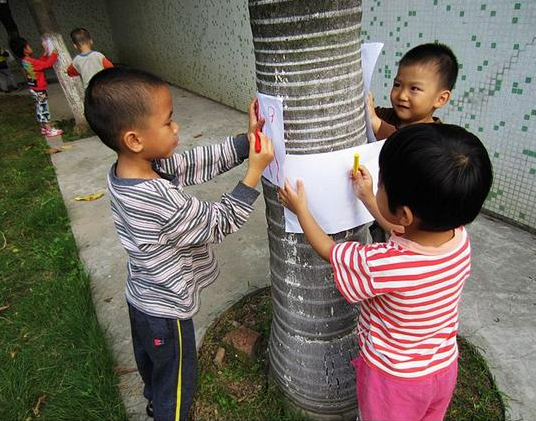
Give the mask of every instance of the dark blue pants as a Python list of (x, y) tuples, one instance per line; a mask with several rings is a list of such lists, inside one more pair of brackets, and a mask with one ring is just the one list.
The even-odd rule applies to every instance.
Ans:
[(186, 421), (192, 403), (196, 385), (197, 369), (197, 358), (194, 327), (191, 319), (181, 320), (156, 317), (148, 315), (138, 310), (129, 304), (129, 313), (135, 359), (138, 369), (145, 384), (144, 395), (148, 400), (153, 400), (154, 421)]

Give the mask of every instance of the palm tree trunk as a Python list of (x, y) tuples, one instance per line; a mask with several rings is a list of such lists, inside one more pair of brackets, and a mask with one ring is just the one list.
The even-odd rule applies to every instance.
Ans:
[[(361, 0), (248, 0), (256, 63), (257, 87), (259, 92), (283, 98), (285, 143), (288, 154), (326, 153), (366, 143), (362, 75), (360, 54)], [(356, 419), (355, 376), (349, 361), (356, 357), (358, 349), (356, 331), (357, 308), (347, 304), (336, 289), (330, 265), (319, 258), (301, 234), (286, 234), (283, 209), (277, 200), (276, 187), (263, 178), (263, 188), (268, 226), (273, 306), (273, 317), (269, 347), (271, 373), (284, 392), (296, 406), (314, 419), (325, 420)], [(369, 241), (367, 225), (334, 235), (335, 240)]]
[(25, 0), (41, 35), (49, 37), (58, 52), (58, 59), (54, 65), (54, 70), (74, 116), (75, 120), (75, 132), (82, 133), (90, 129), (83, 114), (83, 88), (79, 78), (71, 78), (66, 73), (66, 69), (73, 60), (66, 46), (53, 13), (50, 6), (46, 0)]

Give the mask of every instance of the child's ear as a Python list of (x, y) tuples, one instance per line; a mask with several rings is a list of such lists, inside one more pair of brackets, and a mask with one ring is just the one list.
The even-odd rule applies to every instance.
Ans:
[(438, 97), (434, 105), (434, 109), (438, 109), (442, 107), (447, 104), (449, 100), (451, 95), (451, 91), (449, 90), (443, 90)]
[(123, 134), (122, 138), (123, 144), (127, 150), (132, 151), (130, 152), (138, 153), (143, 151), (143, 144), (138, 134), (134, 131), (128, 131)]
[(403, 226), (405, 227), (410, 226), (414, 222), (415, 218), (414, 214), (408, 206), (402, 206), (398, 208), (396, 214), (397, 212), (398, 223)]

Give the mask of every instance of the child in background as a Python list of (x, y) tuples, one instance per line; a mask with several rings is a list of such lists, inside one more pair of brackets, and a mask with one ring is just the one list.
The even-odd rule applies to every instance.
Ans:
[[(105, 144), (116, 152), (118, 157), (108, 173), (108, 186), (115, 225), (121, 242), (128, 254), (128, 274), (126, 288), (134, 351), (138, 369), (145, 384), (144, 395), (148, 400), (147, 413), (159, 421), (178, 420), (186, 421), (195, 390), (197, 356), (192, 318), (198, 310), (200, 303), (200, 290), (215, 281), (219, 272), (210, 243), (220, 243), (225, 236), (237, 231), (244, 225), (253, 209), (253, 204), (259, 193), (255, 190), (264, 169), (273, 158), (272, 142), (261, 133), (261, 152), (255, 153), (255, 130), (262, 127), (263, 121), (257, 121), (254, 101), (249, 107), (249, 133), (231, 137), (221, 144), (195, 148), (179, 154), (173, 153), (178, 144), (179, 125), (174, 121), (172, 97), (168, 85), (158, 77), (140, 70), (118, 67), (100, 71), (90, 80), (85, 97), (85, 116), (90, 126)], [(249, 162), (245, 177), (231, 192), (223, 195), (220, 202), (203, 202), (184, 191), (184, 186), (202, 183), (238, 165), (249, 156)]]
[(453, 52), (448, 46), (438, 43), (430, 43), (417, 46), (406, 53), (400, 61), (397, 73), (391, 90), (390, 99), (393, 108), (386, 108), (374, 107), (372, 93), (367, 100), (367, 104), (373, 131), (377, 140), (385, 139), (399, 128), (410, 124), (440, 122), (439, 118), (433, 116), (434, 112), (448, 103), (457, 78), (458, 70), (458, 62)]
[(80, 76), (85, 90), (86, 89), (91, 78), (98, 72), (105, 68), (110, 68), (114, 66), (102, 53), (92, 50), (93, 42), (88, 31), (83, 28), (76, 28), (71, 33), (71, 37), (74, 47), (81, 53), (73, 59), (73, 63), (67, 68), (67, 74), (72, 77)]
[(19, 37), (11, 40), (10, 45), (15, 56), (21, 60), (21, 64), (25, 72), (30, 93), (35, 101), (36, 117), (41, 126), (41, 134), (52, 137), (60, 135), (64, 132), (60, 129), (52, 127), (50, 123), (50, 114), (48, 104), (48, 94), (47, 90), (48, 86), (45, 76), (44, 70), (52, 67), (57, 60), (58, 54), (56, 50), (52, 51), (49, 55), (44, 54), (38, 59), (32, 57), (33, 50), (29, 43), (23, 38)]
[(0, 47), (0, 90), (5, 93), (10, 92), (9, 85), (13, 86), (13, 90), (19, 90), (18, 86), (12, 73), (9, 68), (9, 63), (8, 65), (7, 59), (9, 56), (9, 52)]
[[(458, 327), (458, 307), (463, 286), (470, 273), (470, 242), (464, 226), (477, 216), (492, 184), (492, 167), (486, 150), (476, 136), (457, 126), (438, 124), (416, 124), (400, 129), (387, 140), (380, 153), (377, 201), (379, 209), (388, 222), (405, 227), (404, 233), (393, 232), (387, 243), (360, 244), (356, 242), (335, 243), (318, 225), (309, 211), (303, 183), (298, 181), (296, 193), (287, 181), (279, 193), (281, 203), (297, 215), (306, 237), (318, 254), (332, 264), (336, 286), (349, 303), (361, 303), (357, 330), (361, 355), (353, 362), (357, 380), (356, 389), (361, 421), (441, 421), (446, 412), (456, 384), (458, 351), (456, 339)], [(372, 195), (372, 182), (356, 178), (353, 182), (354, 191), (359, 198)]]

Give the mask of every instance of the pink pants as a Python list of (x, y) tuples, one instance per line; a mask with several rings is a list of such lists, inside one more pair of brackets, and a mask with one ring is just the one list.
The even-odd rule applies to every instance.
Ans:
[(377, 369), (370, 367), (360, 356), (352, 361), (356, 371), (356, 387), (360, 416), (359, 421), (442, 421), (448, 408), (456, 383), (458, 368), (457, 361), (453, 362), (449, 367), (423, 380), (414, 380), (396, 379), (383, 374)]

